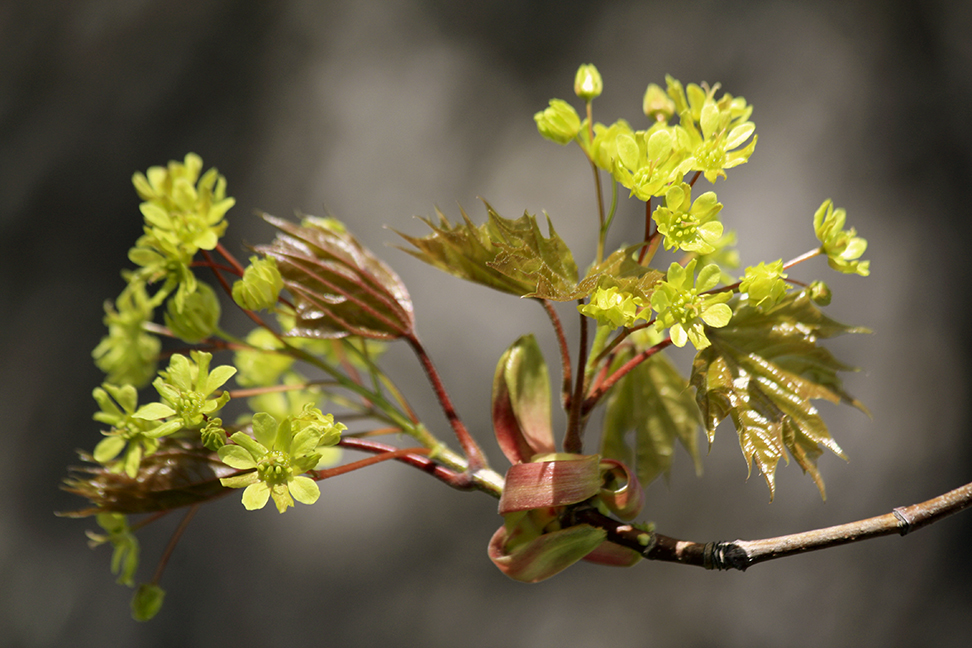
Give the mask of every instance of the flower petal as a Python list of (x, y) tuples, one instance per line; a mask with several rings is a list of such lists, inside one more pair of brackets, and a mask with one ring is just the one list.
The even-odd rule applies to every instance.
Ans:
[(320, 490), (318, 484), (313, 480), (307, 477), (299, 476), (292, 479), (289, 483), (290, 492), (296, 500), (304, 504), (309, 505), (315, 503), (320, 496)]
[(255, 468), (257, 464), (249, 450), (239, 445), (225, 445), (218, 449), (219, 457), (223, 463), (233, 468), (240, 469), (246, 469)]
[(247, 510), (253, 510), (262, 509), (266, 504), (270, 495), (270, 487), (264, 482), (260, 481), (247, 487), (243, 492), (242, 503)]

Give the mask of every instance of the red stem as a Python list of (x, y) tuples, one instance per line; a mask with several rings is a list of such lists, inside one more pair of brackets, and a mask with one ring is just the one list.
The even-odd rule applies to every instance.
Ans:
[(199, 503), (191, 506), (189, 510), (183, 518), (174, 532), (162, 556), (151, 581), (154, 584), (158, 584), (169, 559), (185, 530), (199, 508)]
[(641, 264), (645, 257), (650, 246), (650, 242), (652, 237), (651, 231), (651, 197), (646, 203), (645, 226), (645, 232), (644, 237), (645, 243), (642, 248), (639, 256), (638, 263)]
[(569, 409), (571, 398), (570, 392), (572, 379), (571, 374), (572, 370), (568, 343), (566, 339), (562, 324), (556, 312), (551, 303), (547, 300), (539, 300), (550, 319), (554, 328), (560, 349), (563, 379), (561, 392), (562, 394), (562, 404), (565, 409)]
[(414, 333), (409, 333), (404, 337), (409, 343), (420, 362), (430, 382), (434, 392), (447, 419), (454, 431), (468, 461), (467, 477), (479, 470), (487, 466), (484, 454), (476, 442), (471, 436), (456, 411), (447, 393), (439, 375), (426, 351)]
[[(346, 448), (364, 452), (379, 453), (377, 456), (333, 469), (316, 472), (320, 479), (324, 479), (382, 461), (393, 459), (419, 469), (429, 474), (452, 487), (461, 490), (469, 490), (475, 486), (472, 482), (461, 475), (436, 463), (427, 456), (429, 450), (421, 447), (402, 450), (390, 445), (365, 439), (349, 437), (343, 437), (338, 445)], [(342, 470), (350, 466), (355, 467)]]
[(584, 402), (583, 412), (590, 412), (597, 403), (612, 386), (625, 375), (632, 370), (639, 364), (643, 362), (672, 343), (670, 337), (647, 349), (636, 355), (622, 366), (592, 389)]
[(581, 437), (582, 427), (581, 423), (585, 373), (584, 367), (588, 353), (587, 347), (588, 343), (588, 331), (587, 316), (580, 314), (580, 337), (578, 357), (578, 365), (574, 389), (570, 404), (567, 430), (564, 441), (564, 451), (570, 453), (581, 453), (583, 444)]

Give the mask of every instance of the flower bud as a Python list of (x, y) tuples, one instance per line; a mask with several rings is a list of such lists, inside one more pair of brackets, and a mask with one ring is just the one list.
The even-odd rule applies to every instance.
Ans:
[(590, 102), (601, 94), (603, 89), (603, 84), (601, 76), (596, 67), (592, 64), (583, 64), (578, 69), (575, 77), (574, 90), (576, 95), (586, 102)]
[(272, 308), (276, 303), (280, 292), (283, 287), (283, 279), (277, 267), (275, 259), (271, 257), (261, 258), (255, 256), (250, 259), (251, 265), (246, 268), (242, 279), (234, 283), (232, 290), (232, 297), (239, 306), (248, 310), (259, 310)]
[(675, 110), (675, 102), (658, 85), (651, 83), (648, 87), (644, 96), (643, 103), (643, 109), (646, 116), (657, 121), (666, 122), (671, 118)]
[(809, 290), (809, 294), (812, 301), (816, 304), (822, 306), (827, 306), (831, 303), (832, 293), (828, 285), (823, 282), (818, 280), (811, 283)]
[(539, 133), (545, 138), (562, 145), (567, 144), (575, 138), (580, 129), (580, 119), (574, 108), (565, 101), (558, 99), (552, 99), (549, 106), (543, 111), (536, 113), (534, 117)]
[(196, 291), (186, 296), (182, 302), (182, 308), (180, 313), (178, 306), (178, 302), (175, 298), (169, 299), (164, 319), (166, 326), (181, 340), (191, 343), (196, 343), (208, 337), (216, 330), (221, 312), (219, 301), (213, 289), (208, 285), (202, 282), (198, 282)]

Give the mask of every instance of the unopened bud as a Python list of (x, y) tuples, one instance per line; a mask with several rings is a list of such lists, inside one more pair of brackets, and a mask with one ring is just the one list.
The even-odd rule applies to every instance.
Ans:
[(575, 78), (574, 91), (577, 96), (586, 102), (589, 102), (600, 95), (603, 89), (603, 84), (601, 76), (596, 67), (592, 64), (584, 64), (578, 68)]
[(656, 121), (666, 122), (673, 116), (675, 109), (675, 103), (657, 84), (649, 84), (644, 96), (643, 105), (643, 109), (646, 116)]

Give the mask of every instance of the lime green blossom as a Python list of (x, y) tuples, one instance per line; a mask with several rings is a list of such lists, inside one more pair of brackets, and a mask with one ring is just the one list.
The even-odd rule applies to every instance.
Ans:
[(236, 367), (225, 365), (217, 367), (210, 373), (209, 366), (212, 356), (208, 353), (197, 351), (191, 351), (191, 360), (180, 354), (173, 355), (167, 370), (159, 371), (159, 377), (152, 383), (162, 398), (160, 406), (167, 410), (165, 416), (177, 417), (185, 428), (194, 429), (202, 425), (205, 419), (214, 414), (230, 400), (229, 393), (224, 391), (218, 398), (211, 398), (212, 394), (236, 373)]
[(713, 263), (700, 270), (697, 283), (694, 276), (697, 260), (693, 259), (685, 267), (672, 262), (667, 274), (667, 281), (660, 282), (651, 299), (651, 306), (658, 314), (655, 327), (660, 331), (669, 328), (672, 341), (676, 346), (683, 347), (689, 340), (699, 350), (709, 346), (710, 342), (704, 333), (704, 326), (723, 327), (728, 323), (732, 315), (731, 309), (724, 303), (732, 297), (732, 292), (728, 291), (712, 294), (704, 294), (718, 284), (721, 272)]
[(88, 545), (92, 549), (107, 542), (113, 546), (113, 553), (111, 561), (111, 573), (118, 575), (117, 583), (129, 586), (134, 586), (134, 576), (138, 566), (140, 549), (138, 541), (128, 524), (126, 516), (118, 513), (98, 513), (96, 517), (96, 523), (107, 533), (99, 534), (86, 530), (86, 534), (89, 539)]
[(209, 337), (216, 331), (221, 313), (221, 307), (216, 293), (208, 284), (201, 282), (195, 282), (196, 290), (183, 299), (181, 312), (178, 307), (179, 302), (174, 299), (169, 299), (164, 317), (165, 323), (172, 333), (182, 340), (191, 343), (197, 343)]
[(675, 102), (657, 85), (653, 83), (648, 86), (643, 99), (643, 110), (646, 116), (654, 121), (667, 123), (671, 118), (675, 111)]
[(783, 271), (783, 264), (781, 259), (767, 265), (764, 261), (753, 267), (747, 267), (744, 275), (740, 281), (739, 291), (748, 295), (748, 303), (762, 310), (770, 309), (782, 299), (786, 292), (788, 285), (785, 280), (787, 276)]
[(687, 156), (690, 144), (686, 130), (680, 126), (670, 127), (662, 122), (658, 122), (646, 131), (638, 131), (632, 134), (620, 133), (616, 137), (617, 157), (613, 171), (614, 180), (631, 191), (631, 195), (648, 202), (653, 196), (660, 196), (665, 194), (670, 183), (680, 179), (679, 169)]
[(161, 345), (159, 339), (144, 330), (143, 325), (153, 319), (153, 308), (143, 285), (136, 283), (126, 287), (113, 305), (109, 301), (105, 305), (104, 323), (108, 328), (108, 333), (91, 353), (97, 367), (106, 374), (107, 381), (114, 384), (129, 384), (139, 387), (145, 386), (156, 372), (156, 364)]
[[(708, 182), (714, 182), (719, 177), (726, 177), (725, 170), (747, 162), (756, 145), (755, 126), (748, 120), (753, 108), (747, 104), (744, 98), (725, 93), (717, 102), (714, 97), (718, 84), (710, 88), (706, 85), (689, 84), (687, 94), (679, 82), (667, 76), (668, 93), (674, 102), (680, 118), (680, 124), (688, 134), (691, 155), (682, 164), (681, 169), (684, 173), (692, 170), (701, 171)], [(739, 149), (751, 136), (752, 140), (745, 148)]]
[(678, 182), (669, 187), (665, 195), (665, 205), (657, 207), (652, 216), (660, 233), (664, 235), (663, 245), (667, 251), (676, 247), (683, 251), (707, 254), (715, 252), (715, 245), (723, 235), (723, 225), (716, 219), (723, 206), (718, 201), (714, 192), (705, 192), (692, 203), (691, 186), (684, 182)]
[(620, 291), (617, 287), (613, 286), (606, 288), (599, 286), (591, 296), (588, 304), (578, 306), (578, 311), (582, 314), (595, 319), (600, 325), (612, 328), (632, 326), (638, 318), (644, 319), (643, 315), (639, 314), (639, 309), (645, 305), (642, 299)]
[(189, 294), (195, 293), (194, 277), (189, 266), (198, 250), (213, 250), (228, 226), (223, 217), (236, 201), (225, 195), (226, 181), (213, 168), (200, 177), (203, 162), (197, 155), (189, 153), (182, 163), (171, 161), (167, 167), (151, 167), (146, 174), (136, 173), (131, 180), (143, 201), (139, 207), (145, 219), (144, 233), (129, 252), (129, 259), (141, 268), (135, 273), (135, 279), (151, 283), (164, 278), (167, 282), (159, 293), (168, 294), (177, 284), (180, 288), (176, 296), (180, 313), (183, 307), (182, 302)]
[(294, 360), (291, 356), (278, 352), (284, 348), (284, 344), (271, 332), (265, 328), (259, 327), (250, 332), (246, 338), (246, 343), (253, 348), (237, 350), (234, 355), (234, 364), (237, 368), (236, 382), (243, 387), (255, 387), (271, 385), (276, 383), (281, 375), (293, 365)]
[(130, 605), (134, 620), (143, 622), (150, 620), (156, 615), (161, 608), (165, 595), (165, 591), (155, 583), (141, 583), (136, 590)]
[(594, 137), (588, 152), (595, 165), (602, 169), (613, 173), (618, 155), (617, 146), (617, 137), (622, 134), (632, 136), (634, 132), (625, 120), (619, 119), (609, 127), (597, 122), (593, 127)]
[(539, 133), (546, 139), (562, 145), (567, 144), (575, 138), (580, 130), (581, 122), (576, 110), (568, 103), (559, 99), (552, 99), (546, 109), (536, 113), (534, 117)]
[(574, 90), (576, 95), (585, 102), (589, 102), (598, 97), (603, 92), (603, 81), (601, 76), (596, 67), (592, 64), (584, 64), (579, 67), (575, 76)]
[(278, 268), (276, 261), (273, 257), (266, 257), (262, 258), (254, 256), (250, 258), (250, 265), (245, 270), (242, 279), (235, 282), (232, 288), (232, 296), (235, 302), (243, 308), (250, 310), (260, 310), (272, 308), (276, 303), (283, 286), (283, 280)]
[(93, 452), (93, 459), (107, 466), (113, 472), (124, 472), (133, 479), (137, 474), (142, 457), (153, 454), (158, 448), (160, 438), (178, 431), (183, 425), (179, 422), (160, 422), (167, 414), (168, 408), (156, 402), (137, 408), (137, 391), (132, 385), (116, 386), (106, 382), (92, 393), (101, 410), (93, 415), (94, 420), (111, 425), (110, 431), (102, 433), (106, 436), (96, 446)]
[(248, 511), (263, 508), (271, 496), (280, 514), (294, 504), (294, 499), (305, 504), (315, 503), (320, 495), (319, 487), (311, 478), (301, 475), (316, 466), (321, 457), (318, 446), (337, 443), (344, 426), (334, 423), (331, 414), (325, 416), (313, 409), (305, 409), (304, 416), (296, 426), (295, 419), (288, 417), (278, 424), (277, 420), (265, 412), (256, 413), (253, 418), (253, 438), (243, 432), (236, 432), (229, 438), (234, 444), (222, 446), (218, 452), (220, 459), (230, 467), (251, 472), (220, 479), (223, 485), (230, 488), (245, 488), (242, 498), (243, 505)]
[(814, 214), (814, 226), (815, 234), (822, 244), (822, 250), (827, 256), (830, 267), (840, 272), (848, 274), (855, 273), (864, 276), (869, 276), (869, 261), (856, 260), (867, 250), (867, 240), (856, 236), (856, 231), (853, 227), (847, 230), (843, 230), (846, 220), (846, 213), (844, 209), (834, 209), (832, 201), (828, 198)]

